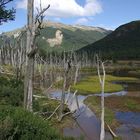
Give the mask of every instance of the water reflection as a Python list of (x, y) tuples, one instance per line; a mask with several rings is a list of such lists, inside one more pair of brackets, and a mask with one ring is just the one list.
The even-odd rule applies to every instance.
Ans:
[[(83, 102), (85, 100), (86, 96), (84, 96), (78, 95), (79, 109), (78, 109), (76, 101), (76, 99), (75, 99), (71, 102), (72, 97), (73, 99), (73, 94), (70, 94), (70, 96), (67, 93), (66, 96), (66, 100), (68, 96), (69, 96), (69, 100), (70, 99), (68, 103), (69, 109), (72, 111), (76, 110), (77, 111), (73, 114), (75, 119), (75, 117), (77, 118), (72, 127), (70, 127), (64, 128), (63, 132), (65, 136), (73, 136), (78, 137), (82, 136), (86, 139), (84, 140), (97, 140), (99, 139), (100, 127), (100, 123), (98, 119), (97, 119), (95, 115)], [(54, 98), (57, 98), (59, 101), (62, 93), (60, 92), (55, 92), (50, 95)]]
[[(76, 101), (76, 99), (72, 100), (74, 101), (70, 100), (73, 99), (73, 95), (72, 93), (68, 94), (70, 95), (66, 94), (66, 99), (67, 99), (69, 95), (69, 102), (67, 103), (69, 108), (71, 111), (75, 111), (75, 110), (77, 111), (73, 114), (74, 118), (77, 118), (73, 124), (69, 127), (63, 129), (63, 134), (66, 136), (71, 136), (78, 137), (82, 136), (86, 139), (84, 140), (99, 140), (100, 130), (100, 122), (96, 117), (95, 115), (83, 102), (88, 96), (84, 96), (78, 95), (79, 109), (78, 109)], [(140, 133), (134, 132), (133, 129), (134, 127), (139, 128), (140, 126), (140, 113), (126, 112), (117, 112), (116, 114), (116, 118), (124, 124), (120, 126), (120, 127), (116, 129), (116, 133), (117, 135), (122, 137), (123, 140), (139, 140), (140, 136)], [(122, 92), (106, 93), (105, 92), (105, 97), (111, 96), (114, 95), (123, 96), (127, 94), (127, 92), (125, 91), (120, 91)], [(56, 91), (51, 94), (51, 97), (56, 99), (60, 101), (61, 97), (62, 92), (60, 91)], [(113, 139), (109, 132), (106, 132), (106, 135), (105, 139), (107, 140), (111, 140)], [(101, 96), (101, 94), (95, 94), (94, 96)], [(89, 96), (93, 96), (93, 95), (89, 95)]]
[(116, 112), (116, 117), (120, 122), (125, 123), (128, 127), (130, 125), (134, 127), (140, 127), (140, 113), (138, 112)]

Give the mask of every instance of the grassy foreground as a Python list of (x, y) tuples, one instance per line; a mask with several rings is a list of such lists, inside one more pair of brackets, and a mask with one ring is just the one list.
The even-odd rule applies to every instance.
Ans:
[[(51, 114), (47, 114), (43, 115), (44, 112), (52, 113), (56, 107), (60, 104), (59, 102), (55, 100), (51, 100), (45, 97), (43, 98), (39, 98), (37, 99), (33, 98), (33, 111), (39, 113), (35, 114), (27, 111), (23, 109), (23, 83), (22, 79), (17, 81), (13, 76), (5, 75), (1, 75), (0, 73), (0, 140), (10, 140), (14, 139), (23, 140), (68, 140), (74, 140), (74, 138), (64, 137), (60, 133), (59, 129), (63, 128), (71, 122), (70, 118), (65, 118), (62, 123), (58, 123), (55, 114), (54, 117), (50, 120), (47, 121), (43, 119), (48, 117)], [(41, 91), (35, 91), (36, 96), (37, 95), (42, 96), (40, 92)], [(66, 110), (67, 112), (67, 106), (66, 108), (65, 106)]]
[[(74, 90), (78, 90), (79, 93), (82, 94), (86, 95), (87, 94), (100, 93), (101, 91), (101, 89), (99, 81), (98, 76), (91, 76), (87, 77), (86, 79), (84, 79), (76, 84), (75, 86), (72, 86), (73, 91)], [(120, 81), (129, 82), (138, 81), (138, 79), (137, 78), (127, 77), (119, 77), (108, 75), (106, 75), (105, 86), (105, 92), (115, 92), (123, 90), (123, 89), (122, 85), (116, 84), (111, 83), (114, 81)]]
[(3, 140), (11, 140), (15, 139), (20, 140), (75, 140), (72, 138), (67, 138), (60, 135), (57, 130), (51, 127), (49, 122), (42, 119), (42, 118), (19, 107), (6, 106), (0, 105), (0, 139)]

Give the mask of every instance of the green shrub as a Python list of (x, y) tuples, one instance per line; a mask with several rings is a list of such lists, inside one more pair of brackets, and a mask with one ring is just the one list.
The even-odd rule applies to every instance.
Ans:
[(1, 75), (0, 80), (0, 104), (17, 106), (21, 106), (23, 102), (23, 82), (18, 80), (18, 82), (16, 79), (12, 78), (2, 77)]
[(0, 105), (0, 140), (13, 140), (11, 139), (18, 140), (71, 140), (74, 138), (64, 138), (58, 134), (58, 132), (52, 128), (50, 126), (48, 122), (44, 120), (40, 117), (33, 114), (22, 109), (23, 108), (16, 107)]

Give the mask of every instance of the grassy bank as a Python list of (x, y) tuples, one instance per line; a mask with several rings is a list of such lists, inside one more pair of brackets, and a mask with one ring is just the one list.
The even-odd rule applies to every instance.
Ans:
[[(127, 111), (140, 112), (140, 97), (136, 97), (122, 96), (111, 96), (106, 98), (105, 99), (105, 122), (109, 124), (111, 127), (112, 128), (116, 128), (119, 124), (115, 118), (115, 112), (118, 111), (126, 112)], [(93, 96), (91, 97), (92, 96), (88, 97), (85, 101), (85, 104), (90, 106), (89, 107), (95, 112), (95, 113), (99, 118), (101, 113), (101, 108), (100, 103), (101, 105), (100, 101), (101, 103), (100, 97)]]
[(127, 111), (140, 112), (140, 97), (136, 97), (122, 96), (111, 96), (106, 98), (105, 99), (105, 106), (115, 111)]
[[(101, 110), (100, 101), (100, 97), (92, 96), (93, 97), (89, 97), (83, 102), (87, 105), (88, 105), (91, 110), (93, 110), (93, 111), (96, 115), (99, 119), (100, 118)], [(119, 124), (115, 118), (115, 112), (110, 109), (107, 107), (105, 107), (105, 122), (111, 126), (111, 128), (116, 128), (118, 125)]]
[[(74, 86), (72, 86), (73, 91), (74, 90), (78, 90), (79, 93), (82, 94), (86, 95), (87, 94), (100, 93), (101, 92), (101, 88), (99, 82), (98, 76), (90, 76), (86, 78), (79, 82)], [(122, 81), (129, 82), (138, 81), (138, 79), (137, 78), (127, 77), (119, 77), (108, 75), (106, 75), (105, 86), (105, 92), (115, 92), (123, 90), (123, 89), (122, 85), (116, 84), (111, 83), (114, 81)]]

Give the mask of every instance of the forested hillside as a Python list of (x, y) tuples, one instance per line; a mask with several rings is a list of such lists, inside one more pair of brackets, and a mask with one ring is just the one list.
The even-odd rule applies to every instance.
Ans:
[[(66, 25), (61, 23), (57, 23), (48, 21), (49, 22), (44, 22), (43, 25), (44, 29), (40, 31), (42, 32), (41, 33), (37, 40), (37, 44), (40, 49), (44, 51), (48, 51), (47, 52), (51, 50), (63, 51), (63, 50), (67, 51), (72, 50), (76, 50), (94, 42), (101, 39), (110, 33), (111, 33), (111, 31), (98, 27), (83, 26), (77, 25), (74, 26), (70, 25)], [(49, 38), (54, 38), (57, 30), (63, 31), (62, 32), (63, 36), (63, 40), (61, 46), (59, 47), (51, 48), (48, 43), (47, 40)], [(24, 32), (25, 28), (26, 27), (9, 32), (5, 33), (4, 33), (0, 36), (7, 36), (10, 38), (17, 37), (20, 32)]]
[(88, 45), (77, 52), (86, 52), (91, 54), (89, 55), (96, 53), (100, 53), (101, 56), (108, 59), (140, 59), (140, 25), (140, 21), (134, 21), (123, 25), (119, 27), (114, 31), (110, 34), (104, 38), (92, 44)]

